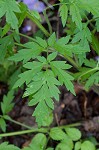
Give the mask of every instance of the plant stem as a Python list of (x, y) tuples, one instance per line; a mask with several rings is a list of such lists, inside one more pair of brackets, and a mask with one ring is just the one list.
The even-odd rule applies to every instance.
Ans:
[[(41, 129), (35, 128), (30, 128), (32, 129), (21, 131), (13, 132), (0, 134), (0, 137), (5, 137), (12, 136), (25, 134), (37, 132), (40, 133), (48, 133), (49, 132), (49, 128), (39, 128)], [(74, 127), (79, 126), (82, 124), (80, 123), (73, 123), (75, 124), (71, 124), (58, 127), (62, 129), (63, 129), (67, 127)], [(54, 128), (53, 126), (51, 129)], [(15, 120), (14, 123), (16, 122)], [(22, 125), (22, 124), (21, 123), (21, 125)]]
[(79, 70), (79, 67), (71, 57), (64, 55), (66, 56), (64, 56), (67, 61), (71, 64), (78, 70)]
[[(70, 57), (66, 55), (62, 55), (59, 53), (58, 55), (64, 58), (71, 64), (78, 70), (79, 70), (79, 67), (74, 60)], [(50, 47), (49, 50), (49, 52), (57, 51), (55, 49)]]
[(47, 14), (46, 13), (46, 8), (43, 12), (45, 18), (48, 25), (48, 26), (50, 33), (51, 35), (52, 33), (52, 27), (48, 18)]
[(25, 34), (19, 33), (18, 32), (19, 35), (24, 37), (30, 40), (34, 41), (35, 40), (31, 37)]
[(99, 69), (98, 64), (96, 67), (87, 71), (80, 75), (78, 79), (78, 84), (80, 80), (80, 79), (87, 74), (92, 73), (90, 72), (98, 71)]
[[(18, 32), (15, 34), (17, 34), (30, 40), (34, 41), (36, 40), (31, 37), (25, 34), (23, 34)], [(13, 32), (15, 31), (11, 30), (9, 31)]]
[(29, 130), (20, 131), (7, 133), (1, 134), (0, 133), (0, 137), (5, 137), (19, 135), (26, 134), (36, 132), (47, 133), (48, 131), (48, 129), (44, 128), (39, 128), (41, 129), (35, 128), (33, 130), (33, 128)]
[(50, 36), (50, 34), (42, 25), (37, 18), (36, 18), (28, 12), (27, 15), (27, 17), (33, 21), (38, 27), (39, 28), (40, 28), (43, 33), (48, 37)]
[(53, 9), (53, 7), (59, 6), (63, 4), (69, 5), (68, 4), (70, 3), (66, 3), (62, 2), (61, 3), (55, 4), (52, 5), (47, 7), (44, 11), (49, 9)]
[(26, 47), (22, 44), (14, 42), (14, 44), (21, 47)]
[(28, 129), (32, 129), (33, 128), (29, 126), (19, 122), (12, 119), (10, 119), (8, 120), (16, 124), (24, 127)]
[(69, 127), (76, 127), (81, 125), (81, 123), (73, 123), (75, 124), (71, 124), (58, 127), (62, 129)]

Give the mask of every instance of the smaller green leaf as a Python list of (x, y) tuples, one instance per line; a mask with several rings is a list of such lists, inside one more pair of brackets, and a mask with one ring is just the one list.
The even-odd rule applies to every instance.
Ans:
[(26, 92), (25, 92), (23, 97), (26, 97), (37, 92), (42, 86), (42, 81), (38, 81), (34, 82), (32, 84), (32, 82), (29, 84), (27, 90), (26, 88)]
[(72, 140), (66, 133), (65, 138), (60, 142), (63, 143), (69, 146), (71, 150), (73, 149), (74, 145)]
[(21, 72), (21, 68), (20, 68), (16, 70), (15, 71), (11, 76), (10, 76), (8, 81), (9, 87), (9, 89), (12, 89), (15, 83), (18, 79), (18, 76)]
[(97, 32), (99, 32), (99, 18), (96, 19), (96, 24)]
[(70, 14), (72, 17), (72, 21), (75, 22), (75, 23), (80, 30), (82, 30), (82, 24), (81, 20), (82, 20), (80, 13), (80, 11), (78, 7), (75, 3), (74, 3), (70, 5)]
[(9, 31), (10, 27), (10, 25), (8, 24), (6, 24), (3, 29), (2, 36), (2, 37)]
[(26, 147), (22, 149), (25, 150), (37, 150), (35, 149), (39, 150), (43, 150), (46, 144), (47, 140), (46, 136), (44, 134), (40, 133), (36, 134), (29, 145), (29, 147)]
[(6, 130), (6, 123), (4, 119), (2, 118), (0, 118), (0, 127), (4, 133)]
[(7, 115), (4, 115), (3, 118), (10, 121), (11, 119), (11, 117)]
[(34, 10), (32, 10), (31, 13), (31, 15), (34, 15), (32, 16), (36, 18), (40, 21), (41, 21), (41, 17), (39, 13), (40, 12), (38, 12)]
[(66, 134), (64, 133), (66, 132), (61, 131), (63, 130), (57, 127), (55, 127), (51, 129), (50, 132), (50, 137), (54, 140), (58, 140), (56, 141), (61, 140), (65, 139)]
[(91, 77), (89, 73), (88, 79), (85, 84), (85, 89), (88, 90), (92, 85), (96, 84), (96, 86), (99, 82), (99, 71), (96, 72), (92, 74), (91, 73)]
[(14, 39), (15, 39), (16, 42), (20, 43), (20, 35), (16, 32), (15, 32), (12, 34)]
[(91, 136), (87, 139), (94, 144), (96, 147), (98, 144), (98, 142), (95, 137)]
[(67, 8), (66, 4), (62, 4), (60, 7), (59, 12), (60, 12), (60, 16), (62, 21), (63, 28), (66, 24), (68, 13), (68, 6)]
[(15, 83), (13, 87), (13, 89), (18, 88), (16, 87), (21, 87), (22, 85), (22, 84), (26, 82), (27, 85), (32, 79), (34, 75), (33, 73), (35, 72), (32, 70), (28, 70), (30, 71), (25, 71), (25, 72), (18, 75), (19, 78)]
[(30, 84), (29, 83), (33, 78), (36, 74), (36, 73), (40, 72), (44, 64), (40, 62), (34, 61), (33, 62), (29, 62), (24, 65), (23, 67), (28, 69), (32, 69), (31, 70), (26, 71), (18, 75), (20, 76), (18, 76), (19, 78), (16, 82), (13, 88), (21, 87), (22, 84), (26, 82), (26, 84)]
[(99, 55), (99, 41), (97, 37), (93, 34), (92, 35), (92, 43), (91, 44), (94, 50), (96, 51), (97, 55)]
[(55, 149), (56, 150), (72, 150), (69, 146), (64, 143), (59, 143)]
[(11, 144), (8, 144), (8, 142), (4, 142), (0, 144), (0, 150), (21, 150), (21, 149)]
[[(36, 122), (37, 122), (39, 127), (42, 126), (48, 126), (52, 123), (53, 117), (51, 114), (51, 109), (49, 109), (49, 108), (46, 104), (44, 100), (40, 102), (39, 102), (36, 108), (35, 109), (34, 114), (33, 112), (33, 116), (37, 117), (36, 118)], [(40, 96), (41, 100), (42, 100), (42, 99)]]
[(48, 38), (48, 44), (50, 47), (54, 47), (53, 46), (56, 41), (56, 37), (55, 32)]
[(55, 76), (58, 76), (58, 79), (60, 83), (65, 85), (67, 89), (68, 90), (70, 90), (75, 96), (75, 93), (73, 85), (71, 81), (74, 80), (72, 79), (74, 78), (63, 69), (67, 69), (71, 68), (71, 66), (67, 64), (65, 64), (65, 61), (53, 61), (51, 62), (50, 63), (51, 67), (53, 72), (54, 72)]
[(24, 3), (20, 2), (20, 7), (21, 13), (17, 16), (19, 17), (18, 22), (19, 20), (19, 25), (18, 25), (20, 28), (23, 22), (26, 17), (27, 9), (28, 9), (26, 5)]
[(60, 44), (67, 44), (68, 43), (70, 39), (70, 35), (68, 35), (68, 36), (60, 38), (61, 39), (58, 39), (57, 43)]
[(23, 61), (23, 63), (25, 63), (32, 58), (35, 58), (42, 52), (43, 48), (44, 47), (42, 47), (36, 43), (34, 42), (29, 42), (23, 45), (25, 48), (18, 51), (18, 53), (17, 53), (13, 56), (9, 58), (9, 60), (17, 62), (19, 61)]
[(13, 93), (14, 95), (13, 91), (11, 91), (7, 94), (8, 95), (3, 97), (3, 102), (1, 102), (1, 108), (3, 115), (4, 115), (11, 111), (14, 105), (12, 102), (13, 98), (14, 98)]
[(65, 128), (65, 130), (69, 137), (74, 141), (76, 141), (80, 139), (81, 137), (81, 133), (78, 129), (74, 128)]
[(81, 148), (81, 142), (79, 141), (75, 143), (75, 145), (74, 150), (80, 150)]
[(48, 62), (49, 62), (55, 59), (57, 55), (57, 52), (52, 52), (54, 53), (49, 54), (47, 58)]
[(0, 60), (3, 61), (6, 55), (7, 50), (9, 45), (11, 45), (12, 48), (13, 46), (13, 42), (12, 35), (7, 35), (9, 36), (6, 36), (0, 39)]
[(54, 150), (54, 148), (48, 148), (45, 150)]
[(84, 141), (81, 145), (81, 150), (96, 150), (95, 146), (92, 142), (88, 141)]
[(42, 48), (47, 48), (47, 42), (41, 38), (40, 37), (36, 37), (36, 40), (40, 46), (44, 47)]
[(40, 62), (45, 63), (47, 62), (45, 61), (47, 61), (45, 57), (42, 56), (38, 56), (37, 58)]

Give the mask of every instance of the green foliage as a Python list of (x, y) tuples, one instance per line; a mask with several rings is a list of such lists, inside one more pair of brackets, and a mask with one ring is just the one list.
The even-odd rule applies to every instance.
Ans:
[(5, 143), (0, 144), (0, 150), (6, 149), (4, 150), (21, 150), (19, 148), (11, 144), (8, 145), (8, 142), (3, 142)]
[(74, 128), (68, 128), (64, 129), (66, 130), (68, 136), (74, 141), (76, 141), (80, 139), (81, 137), (81, 133), (78, 129)]
[(6, 118), (8, 121), (9, 118), (8, 113), (13, 109), (14, 103), (12, 103), (13, 97), (14, 99), (13, 93), (14, 95), (14, 91), (9, 91), (7, 95), (8, 96), (4, 95), (3, 100), (1, 103), (2, 117), (1, 115), (0, 122), (0, 127), (4, 133), (6, 130), (6, 120), (5, 122)]
[[(47, 142), (47, 138), (43, 133), (39, 133), (35, 135), (31, 141), (31, 142), (28, 146), (21, 149), (13, 145), (9, 144), (7, 143), (9, 142), (5, 142), (1, 144), (0, 145), (0, 150), (6, 149), (9, 150), (36, 150), (34, 149), (41, 150), (54, 150), (54, 148), (50, 147), (47, 148), (48, 140)], [(64, 136), (64, 140), (61, 140), (59, 144), (58, 143), (55, 149), (56, 150), (87, 150), (85, 149), (90, 150), (96, 150), (96, 148), (94, 144), (88, 140), (82, 141), (78, 141), (75, 143), (73, 143), (73, 142), (64, 132), (65, 136), (63, 135)], [(54, 137), (56, 137), (53, 134), (54, 133), (55, 135), (58, 130), (54, 129), (57, 131), (52, 133), (53, 138)], [(60, 133), (60, 129), (57, 127), (59, 129), (59, 133)], [(53, 139), (52, 136), (51, 138)]]
[(72, 3), (71, 5), (70, 3), (70, 14), (72, 17), (72, 21), (75, 22), (75, 23), (79, 29), (80, 30), (82, 30), (82, 25), (81, 21), (82, 19), (80, 14), (80, 10), (76, 3)]
[(9, 114), (7, 113), (10, 112), (12, 109), (14, 105), (12, 102), (13, 98), (14, 98), (13, 93), (13, 91), (10, 91), (7, 95), (6, 97), (6, 94), (3, 98), (3, 102), (1, 102), (1, 108), (3, 115)]
[(6, 130), (6, 123), (4, 119), (2, 118), (0, 118), (0, 127), (4, 133)]
[[(64, 128), (66, 132), (65, 132), (59, 127), (55, 127), (51, 129), (50, 132), (50, 136), (53, 140), (60, 141), (60, 143), (56, 146), (55, 150), (86, 150), (86, 148), (92, 150), (96, 150), (95, 145), (94, 146), (93, 142), (89, 141), (90, 140), (81, 141), (81, 133), (78, 129), (74, 128), (64, 127)], [(76, 141), (75, 143), (72, 141)]]
[(89, 141), (84, 141), (81, 145), (81, 150), (86, 150), (84, 149), (91, 150), (96, 150), (96, 149), (93, 143)]
[(42, 52), (43, 48), (43, 47), (34, 42), (29, 42), (25, 44), (22, 46), (26, 48), (22, 49), (16, 54), (10, 58), (10, 60), (15, 61), (15, 62), (23, 60), (23, 63), (25, 63), (32, 58), (35, 58)]
[(66, 24), (68, 13), (68, 7), (64, 4), (62, 6), (61, 4), (59, 11), (60, 11), (60, 15), (62, 22), (63, 26), (63, 28)]
[[(9, 36), (3, 37), (3, 38), (0, 38), (0, 57), (2, 62), (3, 61), (7, 54), (7, 50), (9, 50), (9, 48), (12, 48), (14, 43), (13, 43), (12, 35), (8, 35)], [(11, 47), (10, 47), (11, 46)]]
[(81, 146), (81, 142), (79, 141), (75, 143), (75, 145), (74, 150), (80, 150)]
[(64, 139), (66, 135), (65, 132), (61, 131), (63, 130), (57, 127), (54, 128), (52, 128), (50, 132), (50, 137), (54, 140), (63, 140)]
[[(84, 84), (85, 90), (89, 90), (93, 85), (99, 86), (99, 58), (97, 61), (93, 58), (99, 54), (99, 42), (97, 34), (99, 31), (99, 0), (59, 0), (60, 2), (54, 6), (59, 6), (59, 10), (55, 12), (58, 12), (64, 29), (61, 33), (57, 30), (57, 37), (55, 31), (50, 35), (47, 30), (43, 27), (40, 21), (42, 21), (38, 12), (28, 10), (27, 6), (21, 2), (20, 3), (14, 0), (0, 0), (0, 24), (1, 22), (0, 32), (0, 81), (6, 82), (11, 90), (7, 95), (3, 97), (3, 101), (1, 103), (1, 110), (2, 114), (0, 117), (0, 127), (4, 133), (6, 130), (6, 120), (11, 121), (11, 119), (7, 114), (13, 109), (14, 103), (12, 102), (15, 89), (19, 87), (25, 87), (25, 91), (22, 97), (28, 97), (29, 100), (28, 105), (31, 106), (36, 106), (33, 115), (36, 119), (38, 126), (50, 126), (53, 120), (54, 100), (59, 101), (60, 92), (58, 87), (64, 85), (68, 91), (75, 95), (74, 87), (73, 82), (74, 80), (81, 84)], [(63, 128), (59, 127), (55, 127), (47, 130), (49, 132), (45, 135), (41, 133), (35, 135), (28, 147), (23, 148), (23, 150), (46, 150), (96, 150), (95, 146), (97, 145), (94, 140), (86, 139), (81, 140), (81, 133), (78, 129), (74, 128), (65, 127)], [(40, 34), (43, 32), (43, 35), (35, 34), (35, 35), (39, 35), (33, 38), (18, 32), (23, 22), (26, 17), (32, 20), (37, 26), (40, 30)], [(19, 148), (6, 142), (5, 142), (0, 145), (0, 150), (4, 149), (11, 150), (18, 150)], [(56, 147), (53, 148), (47, 145), (50, 139), (56, 141)], [(20, 41), (20, 35), (25, 37), (29, 39), (27, 43), (21, 44)], [(45, 16), (50, 31), (53, 31), (53, 28), (51, 27), (50, 20)], [(62, 34), (65, 37), (61, 37)], [(47, 134), (49, 137), (47, 140)], [(4, 22), (2, 26), (2, 21)], [(2, 20), (7, 19), (4, 21)]]
[(97, 37), (93, 34), (92, 35), (92, 42), (91, 43), (94, 50), (96, 51), (97, 55), (99, 55), (99, 42)]
[(87, 89), (89, 89), (92, 85), (96, 84), (97, 86), (99, 83), (99, 71), (95, 73), (90, 76), (86, 82), (85, 87)]
[(23, 148), (23, 150), (37, 150), (35, 149), (39, 150), (43, 150), (46, 145), (47, 139), (45, 135), (41, 133), (37, 133), (39, 134), (36, 134), (34, 138), (32, 140), (29, 146), (30, 147)]
[[(44, 49), (44, 51), (48, 51), (49, 46), (52, 47), (54, 47), (56, 39), (56, 37), (54, 33), (48, 38), (48, 43), (44, 40), (39, 37), (35, 37), (37, 38), (33, 40), (36, 42), (29, 42), (23, 45), (28, 48), (30, 49), (23, 49), (19, 51), (20, 52), (16, 54), (10, 58), (10, 60), (19, 61), (23, 60), (23, 63), (26, 63), (22, 66), (27, 69), (29, 69), (20, 74), (19, 76), (19, 80), (15, 83), (14, 88), (15, 88), (19, 87), (23, 85), (23, 83), (26, 83), (27, 86), (26, 91), (24, 94), (24, 97), (32, 95), (32, 98), (29, 103), (30, 106), (36, 105), (37, 103), (37, 106), (33, 114), (36, 118), (36, 120), (39, 126), (43, 125), (43, 126), (47, 124), (43, 122), (46, 122), (49, 115), (50, 117), (51, 113), (51, 110), (54, 109), (54, 106), (52, 98), (59, 100), (59, 95), (60, 93), (57, 86), (62, 85), (64, 84), (68, 90), (75, 94), (72, 82), (73, 78), (70, 74), (65, 71), (71, 68), (71, 66), (64, 61), (54, 61), (58, 53), (57, 52), (53, 52), (49, 54), (47, 58), (39, 56), (38, 56)], [(66, 39), (68, 43), (69, 37), (64, 38), (59, 40), (58, 43), (62, 42), (66, 42), (65, 39)], [(32, 58), (32, 59), (36, 58), (37, 56), (37, 61), (35, 60), (32, 61), (34, 62), (26, 62)], [(48, 126), (52, 119), (49, 119), (48, 124), (47, 122)], [(23, 50), (27, 52), (24, 52), (24, 56), (23, 54)], [(57, 79), (58, 76), (58, 81)]]
[(9, 0), (11, 1), (5, 0), (0, 0), (0, 18), (5, 15), (6, 15), (6, 19), (7, 23), (11, 25), (12, 28), (18, 30), (18, 20), (14, 12), (20, 13), (20, 10), (18, 5), (16, 1), (15, 3), (15, 0)]

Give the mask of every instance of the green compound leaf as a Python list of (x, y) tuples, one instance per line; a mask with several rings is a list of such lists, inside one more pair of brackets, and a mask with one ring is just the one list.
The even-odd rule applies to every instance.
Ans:
[(67, 135), (74, 141), (76, 141), (80, 139), (81, 137), (81, 133), (78, 129), (74, 128), (65, 128)]
[(81, 23), (82, 19), (80, 13), (79, 7), (74, 3), (70, 5), (70, 14), (72, 17), (72, 21), (75, 22), (76, 26), (80, 29), (78, 30), (82, 30), (82, 21)]
[[(63, 40), (59, 39), (54, 45), (54, 49), (64, 56), (69, 55), (67, 56), (73, 57), (73, 54), (86, 54), (84, 53), (89, 51), (89, 49), (85, 49), (87, 48), (83, 47), (79, 44), (65, 44), (65, 42), (63, 38), (61, 39)], [(68, 42), (67, 40), (66, 42)]]
[(72, 41), (72, 43), (77, 43), (75, 42), (81, 41), (81, 43), (85, 43), (85, 39), (87, 42), (92, 42), (92, 37), (90, 36), (92, 36), (91, 32), (87, 26), (85, 25), (87, 24), (83, 24), (83, 28), (80, 32), (78, 29), (77, 34), (76, 32)]
[(88, 89), (94, 84), (97, 84), (95, 85), (99, 84), (99, 71), (94, 73), (88, 78), (87, 82), (86, 80), (85, 89), (89, 90)]
[(24, 66), (24, 68), (31, 69), (27, 71), (25, 71), (25, 72), (20, 74), (19, 77), (19, 78), (15, 84), (13, 88), (15, 88), (19, 87), (24, 83), (26, 82), (26, 84), (29, 84), (30, 82), (38, 71), (39, 73), (42, 68), (44, 64), (43, 63), (34, 61), (35, 62), (27, 62)]
[(43, 101), (39, 102), (39, 103), (35, 109), (34, 114), (33, 112), (33, 116), (37, 117), (36, 118), (36, 122), (37, 122), (39, 127), (42, 126), (48, 126), (52, 123), (53, 119), (52, 112), (50, 108), (46, 105), (45, 101)]
[(18, 51), (18, 53), (8, 59), (16, 62), (21, 61), (23, 60), (23, 63), (25, 63), (32, 58), (34, 59), (35, 58), (43, 51), (43, 47), (42, 47), (38, 44), (34, 42), (29, 42), (23, 45), (25, 48)]
[(29, 147), (26, 147), (22, 150), (37, 150), (35, 149), (39, 150), (43, 150), (46, 145), (47, 141), (47, 139), (45, 135), (41, 133), (37, 133), (39, 134), (36, 134), (29, 145)]
[(50, 132), (50, 137), (54, 140), (58, 140), (56, 141), (60, 140), (58, 141), (65, 139), (66, 135), (66, 133), (62, 131), (63, 130), (57, 127), (55, 127), (51, 129)]
[(0, 144), (0, 150), (19, 150), (21, 149), (11, 144), (8, 144), (8, 142), (3, 142), (5, 143)]
[(3, 61), (6, 55), (8, 47), (10, 44), (13, 46), (13, 40), (11, 35), (7, 36), (6, 36), (0, 39), (0, 60)]
[(90, 12), (94, 15), (98, 17), (99, 17), (99, 1), (97, 0), (86, 0), (88, 1), (84, 0), (80, 0), (79, 3), (80, 1), (80, 7), (82, 7), (82, 9), (83, 9), (90, 13)]
[(65, 61), (53, 61), (51, 62), (50, 63), (51, 67), (53, 72), (54, 72), (55, 76), (58, 76), (58, 81), (59, 79), (60, 83), (65, 85), (67, 89), (68, 90), (75, 95), (73, 83), (71, 82), (74, 78), (68, 73), (64, 70), (67, 69), (71, 68), (71, 66), (67, 64), (65, 64)]
[(3, 102), (1, 102), (1, 108), (3, 115), (5, 115), (12, 110), (12, 109), (14, 105), (12, 102), (12, 101), (14, 97), (13, 95), (14, 93), (15, 92), (11, 91), (9, 92), (8, 93), (6, 97), (6, 94), (3, 98)]
[(15, 14), (15, 12), (20, 13), (20, 10), (18, 5), (16, 1), (14, 0), (8, 0), (10, 1), (6, 0), (0, 0), (0, 18), (5, 15), (6, 15), (6, 19), (7, 23), (11, 25), (12, 28), (18, 30), (18, 20)]
[[(30, 100), (29, 105), (32, 106), (38, 104), (34, 111), (33, 116), (36, 116), (36, 121), (37, 121), (39, 126), (44, 125), (45, 119), (47, 123), (48, 117), (49, 118), (49, 122), (50, 124), (53, 118), (51, 116), (52, 116), (51, 111), (51, 109), (54, 109), (54, 104), (52, 98), (56, 98), (54, 99), (59, 100), (59, 94), (60, 92), (58, 88), (57, 89), (57, 85), (60, 85), (60, 83), (54, 76), (53, 72), (49, 70), (48, 70), (44, 72), (43, 71), (39, 73), (35, 76), (34, 75), (33, 82), (32, 82), (28, 85), (28, 89), (27, 87), (25, 94), (24, 92), (24, 96), (27, 96), (32, 95), (33, 99)], [(50, 117), (50, 119), (49, 117), (49, 115)]]
[(62, 4), (64, 5), (61, 5), (59, 10), (60, 14), (60, 15), (62, 22), (63, 28), (66, 24), (68, 13), (68, 6), (67, 8), (66, 4)]
[(86, 141), (82, 143), (81, 146), (81, 150), (96, 150), (95, 146), (92, 142), (88, 141)]

